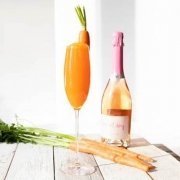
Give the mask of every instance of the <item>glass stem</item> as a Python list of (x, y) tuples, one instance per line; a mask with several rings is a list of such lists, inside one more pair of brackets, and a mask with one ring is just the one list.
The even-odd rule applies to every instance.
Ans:
[(79, 110), (77, 109), (75, 109), (75, 126), (76, 140), (76, 157), (77, 163), (79, 160), (78, 156), (79, 152)]

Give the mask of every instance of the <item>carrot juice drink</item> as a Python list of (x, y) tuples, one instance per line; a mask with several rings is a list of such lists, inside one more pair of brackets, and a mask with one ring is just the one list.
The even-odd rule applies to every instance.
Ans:
[[(84, 43), (73, 43), (67, 47), (66, 55), (65, 60), (64, 76), (65, 78), (65, 88), (68, 99), (70, 103), (74, 109), (80, 109), (84, 103), (87, 97), (89, 91), (90, 81), (90, 70), (89, 51), (89, 46)], [(72, 52), (74, 51), (75, 53)]]

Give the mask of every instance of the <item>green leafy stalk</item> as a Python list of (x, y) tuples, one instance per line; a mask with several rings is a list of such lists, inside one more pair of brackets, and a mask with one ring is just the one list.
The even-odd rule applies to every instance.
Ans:
[(79, 20), (84, 30), (88, 29), (87, 28), (87, 24), (86, 17), (85, 7), (83, 5), (82, 9), (80, 6), (76, 6), (78, 7), (75, 7), (75, 10)]
[(68, 147), (70, 143), (75, 141), (76, 139), (75, 137), (67, 134), (59, 133), (44, 129), (31, 127), (26, 127), (22, 125), (18, 124), (7, 124), (0, 119), (0, 142), (13, 143), (20, 143), (18, 142), (27, 143), (41, 144), (48, 145), (62, 147)]

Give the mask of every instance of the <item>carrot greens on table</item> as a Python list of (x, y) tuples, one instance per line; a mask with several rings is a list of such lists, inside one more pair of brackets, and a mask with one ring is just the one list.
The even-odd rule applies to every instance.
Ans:
[(65, 134), (59, 133), (44, 129), (40, 128), (30, 127), (26, 127), (22, 125), (11, 123), (13, 124), (8, 124), (4, 122), (0, 119), (0, 142), (15, 143), (20, 143), (20, 142), (24, 143), (28, 143), (41, 144), (64, 147), (68, 147), (69, 143), (73, 141), (75, 141), (76, 138), (73, 136)]

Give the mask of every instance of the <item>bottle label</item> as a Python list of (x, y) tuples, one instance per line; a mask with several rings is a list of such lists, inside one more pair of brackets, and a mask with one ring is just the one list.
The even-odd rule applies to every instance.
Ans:
[(102, 126), (102, 133), (101, 131), (102, 137), (109, 139), (115, 140), (124, 139), (128, 138), (129, 130), (129, 120), (128, 116), (118, 116), (102, 115), (102, 120), (101, 118)]

